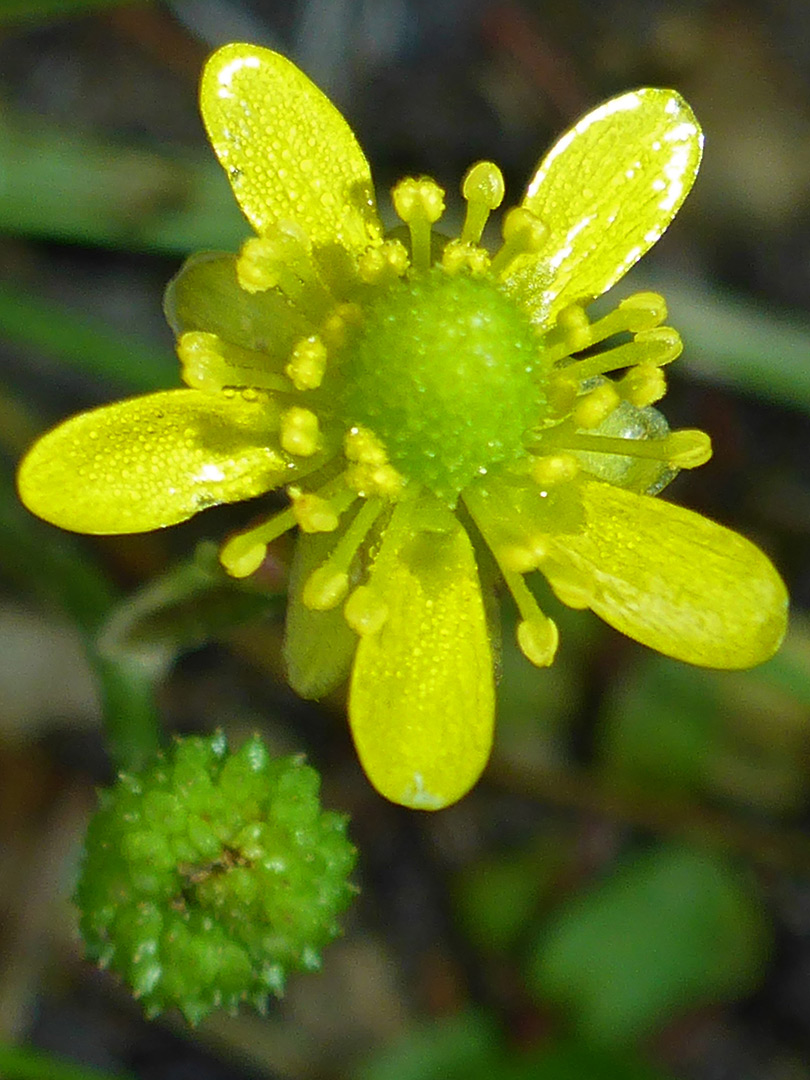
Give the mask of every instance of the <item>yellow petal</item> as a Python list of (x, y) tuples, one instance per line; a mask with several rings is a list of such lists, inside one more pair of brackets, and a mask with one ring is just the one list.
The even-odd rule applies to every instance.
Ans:
[(293, 475), (272, 431), (278, 426), (277, 410), (271, 405), (191, 390), (173, 390), (135, 398), (74, 416), (39, 439), (22, 461), (18, 475), (19, 494), (28, 509), (49, 522), (73, 531), (101, 534), (140, 532), (175, 524), (212, 505), (250, 498), (269, 490)]
[(284, 641), (284, 654), (290, 686), (303, 698), (317, 699), (330, 692), (346, 680), (357, 645), (357, 637), (345, 620), (341, 605), (326, 611), (313, 611), (303, 603), (302, 596), (304, 585), (312, 572), (324, 562), (351, 520), (350, 515), (344, 515), (339, 529), (333, 533), (298, 533), (290, 578)]
[(667, 655), (701, 666), (729, 669), (748, 668), (769, 658), (780, 645), (786, 628), (788, 598), (784, 584), (769, 559), (744, 537), (685, 508), (594, 481), (583, 483), (581, 492), (586, 523), (583, 533), (555, 538), (555, 544), (594, 591), (589, 607), (616, 629)]
[(443, 510), (442, 532), (420, 530), (415, 520), (413, 504), (401, 503), (396, 507), (371, 574), (370, 588), (388, 608), (388, 617), (377, 633), (360, 638), (352, 676), (349, 711), (353, 737), (364, 770), (377, 791), (392, 801), (415, 809), (439, 809), (457, 801), (474, 785), (487, 761), (491, 747), (494, 707), (492, 657), (474, 554), (466, 533), (448, 510)]
[(562, 136), (542, 162), (529, 185), (522, 205), (539, 217), (549, 230), (549, 238), (538, 255), (518, 257), (507, 280), (514, 293), (532, 308), (536, 322), (545, 325), (570, 302), (597, 297), (612, 286), (662, 235), (690, 190), (698, 169), (702, 151), (702, 132), (688, 104), (675, 91), (645, 88), (611, 99), (583, 117), (572, 129)]
[(337, 243), (352, 250), (361, 250), (380, 233), (369, 166), (348, 124), (328, 99), (300, 70), (283, 56), (258, 46), (231, 43), (216, 51), (205, 66), (200, 93), (202, 115), (213, 147), (227, 173), (239, 205), (259, 234), (278, 221), (293, 221), (302, 227), (316, 247)]

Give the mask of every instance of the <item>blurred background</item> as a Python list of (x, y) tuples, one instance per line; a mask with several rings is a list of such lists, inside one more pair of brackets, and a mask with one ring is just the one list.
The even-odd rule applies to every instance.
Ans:
[[(151, 1080), (540, 1078), (544, 1080), (796, 1080), (810, 1077), (810, 451), (810, 6), (803, 0), (252, 0), (177, 0), (156, 4), (92, 0), (1, 0), (0, 10), (0, 1076), (85, 1080), (127, 1076)], [(339, 695), (319, 705), (300, 701), (284, 685), (280, 647), (289, 547), (281, 542), (259, 588), (236, 588), (217, 573), (214, 540), (248, 520), (250, 508), (217, 508), (169, 532), (102, 540), (69, 536), (35, 521), (15, 502), (13, 466), (38, 431), (82, 407), (179, 383), (171, 335), (161, 316), (162, 289), (190, 251), (236, 248), (248, 232), (203, 135), (195, 98), (200, 66), (213, 47), (235, 39), (270, 45), (294, 59), (341, 107), (372, 161), (382, 210), (398, 176), (429, 172), (453, 193), (470, 162), (485, 156), (501, 163), (513, 202), (556, 134), (605, 97), (639, 85), (675, 86), (690, 101), (706, 132), (704, 168), (674, 227), (615, 292), (660, 289), (686, 345), (662, 409), (672, 425), (707, 429), (716, 447), (710, 466), (678, 478), (666, 495), (746, 534), (769, 552), (788, 582), (794, 602), (790, 636), (777, 658), (751, 673), (715, 674), (656, 657), (583, 613), (555, 609), (562, 641), (556, 666), (540, 673), (517, 655), (506, 611), (497, 746), (484, 780), (457, 807), (432, 816), (387, 805), (368, 786), (354, 757)], [(124, 987), (82, 961), (70, 896), (94, 789), (114, 775), (99, 717), (115, 709), (121, 741), (159, 714), (168, 731), (227, 729), (234, 739), (258, 729), (279, 752), (305, 752), (322, 773), (325, 804), (351, 814), (361, 893), (319, 975), (300, 975), (266, 1018), (216, 1016), (192, 1032), (172, 1014), (148, 1025)]]

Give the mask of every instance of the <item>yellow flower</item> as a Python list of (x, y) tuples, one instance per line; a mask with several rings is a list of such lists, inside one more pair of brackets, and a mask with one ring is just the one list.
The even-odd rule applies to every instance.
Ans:
[(213, 147), (255, 232), (238, 256), (208, 253), (191, 259), (168, 288), (167, 306), (187, 387), (129, 400), (74, 417), (41, 438), (21, 464), (18, 489), (30, 510), (64, 528), (99, 534), (148, 530), (176, 523), (213, 504), (249, 499), (286, 484), (290, 507), (224, 544), (222, 562), (234, 576), (257, 569), (270, 541), (297, 524), (299, 536), (292, 572), (285, 652), (292, 685), (304, 696), (320, 696), (351, 674), (349, 717), (359, 757), (373, 785), (390, 800), (415, 808), (438, 809), (459, 799), (478, 779), (490, 752), (494, 708), (493, 659), (480, 577), (489, 587), (496, 567), (519, 609), (518, 642), (528, 659), (542, 667), (553, 660), (558, 634), (525, 583), (525, 575), (539, 569), (562, 602), (591, 610), (631, 637), (675, 658), (718, 668), (751, 667), (776, 651), (786, 626), (786, 592), (771, 562), (746, 539), (689, 511), (653, 498), (678, 471), (708, 461), (711, 444), (702, 431), (672, 431), (652, 405), (665, 394), (663, 369), (682, 349), (660, 296), (637, 293), (592, 323), (583, 306), (609, 289), (663, 233), (691, 187), (701, 157), (701, 131), (687, 104), (673, 91), (643, 88), (608, 101), (580, 120), (542, 160), (520, 205), (504, 215), (502, 247), (492, 256), (480, 241), (488, 217), (504, 198), (502, 173), (489, 161), (473, 165), (462, 184), (467, 213), (459, 238), (449, 239), (432, 230), (444, 211), (444, 192), (430, 178), (404, 179), (393, 190), (393, 206), (405, 225), (386, 234), (377, 215), (369, 166), (345, 120), (313, 84), (286, 59), (262, 48), (230, 44), (210, 58), (201, 83), (202, 113)]

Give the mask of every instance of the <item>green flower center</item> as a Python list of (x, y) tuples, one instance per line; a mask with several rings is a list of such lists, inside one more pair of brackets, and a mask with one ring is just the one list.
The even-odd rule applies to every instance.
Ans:
[(363, 305), (363, 321), (341, 359), (340, 374), (344, 388), (341, 409), (346, 425), (367, 427), (382, 441), (392, 464), (407, 478), (422, 484), (452, 504), (468, 483), (497, 463), (516, 459), (522, 452), (525, 431), (540, 420), (545, 399), (537, 379), (540, 357), (538, 338), (526, 316), (491, 280), (448, 273), (438, 266), (409, 280), (397, 280), (371, 302)]

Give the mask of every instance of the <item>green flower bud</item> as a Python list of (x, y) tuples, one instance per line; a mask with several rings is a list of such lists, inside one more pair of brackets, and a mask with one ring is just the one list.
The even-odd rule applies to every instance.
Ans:
[(76, 899), (87, 956), (124, 977), (151, 1017), (175, 1005), (193, 1025), (219, 1006), (234, 1012), (243, 1001), (263, 1011), (269, 994), (282, 994), (288, 971), (319, 969), (321, 948), (339, 934), (337, 919), (357, 889), (347, 880), (357, 855), (346, 835), (346, 817), (320, 808), (318, 774), (298, 757), (272, 759), (258, 735), (231, 754), (223, 734), (182, 739), (139, 775), (122, 774), (114, 787), (101, 793), (100, 807), (89, 825)]

